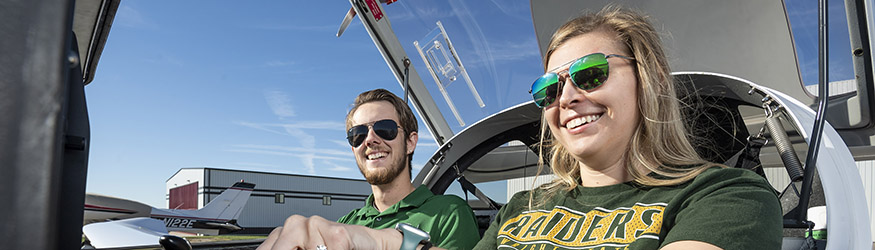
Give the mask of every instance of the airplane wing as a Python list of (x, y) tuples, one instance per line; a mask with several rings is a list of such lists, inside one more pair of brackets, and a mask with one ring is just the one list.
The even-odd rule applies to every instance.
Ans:
[(121, 220), (88, 224), (82, 227), (83, 232), (93, 246), (98, 249), (107, 248), (115, 248), (135, 246), (143, 246), (158, 245), (160, 237), (169, 234), (163, 222), (159, 220), (150, 218), (139, 217)]

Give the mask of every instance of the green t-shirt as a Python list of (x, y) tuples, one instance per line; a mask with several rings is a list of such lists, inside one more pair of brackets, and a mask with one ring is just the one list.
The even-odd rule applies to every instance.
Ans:
[(405, 222), (429, 233), (431, 241), (435, 246), (447, 249), (471, 249), (480, 239), (478, 230), (473, 211), (464, 200), (456, 196), (448, 195), (434, 195), (426, 186), (420, 186), (399, 202), (393, 205), (381, 213), (373, 205), (374, 199), (373, 194), (369, 196), (364, 207), (352, 211), (338, 220), (339, 223), (360, 225), (375, 229), (393, 228), (398, 223)]
[[(592, 249), (596, 250), (657, 249), (675, 241), (690, 240), (706, 242), (727, 250), (736, 249), (780, 249), (782, 240), (782, 211), (776, 194), (766, 180), (749, 170), (712, 168), (704, 172), (692, 180), (681, 185), (665, 187), (642, 187), (631, 182), (601, 187), (579, 187), (570, 191), (559, 191), (542, 206), (535, 209), (528, 209), (528, 191), (517, 193), (500, 211), (475, 249)], [(537, 189), (533, 199), (543, 198), (543, 190)]]

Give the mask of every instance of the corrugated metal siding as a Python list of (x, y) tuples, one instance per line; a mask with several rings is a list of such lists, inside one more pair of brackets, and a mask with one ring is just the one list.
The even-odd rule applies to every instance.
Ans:
[[(238, 220), (238, 224), (244, 227), (273, 227), (280, 226), (289, 215), (296, 214), (307, 216), (317, 215), (330, 220), (336, 220), (354, 209), (362, 207), (365, 199), (371, 192), (370, 185), (363, 180), (280, 174), (257, 172), (216, 169), (206, 169), (201, 193), (206, 193), (203, 200), (209, 201), (215, 198), (224, 190), (242, 179), (249, 183), (256, 184), (255, 189)], [(275, 196), (278, 192), (285, 195), (285, 202), (281, 204), (275, 203)], [(331, 205), (327, 206), (322, 204), (324, 195), (331, 196)]]
[(242, 179), (247, 182), (256, 184), (256, 190), (292, 190), (302, 192), (335, 193), (367, 195), (371, 193), (370, 185), (363, 180), (359, 180), (296, 175), (286, 175), (256, 172), (231, 171), (216, 169), (211, 169), (209, 178), (209, 183), (204, 184), (208, 187), (227, 187), (232, 185)]
[(769, 182), (776, 190), (780, 191), (787, 187), (790, 183), (790, 179), (788, 174), (785, 168), (781, 167), (777, 167), (773, 168), (765, 168), (764, 170), (766, 177)]
[(362, 201), (349, 201), (332, 199), (331, 206), (324, 206), (321, 199), (299, 199), (286, 197), (284, 204), (278, 204), (274, 203), (274, 197), (262, 197), (251, 197), (249, 201), (238, 219), (238, 224), (244, 227), (274, 227), (281, 226), (284, 222), (286, 218), (294, 214), (305, 216), (310, 216), (317, 215), (331, 221), (335, 221), (344, 215), (357, 208), (361, 208), (365, 203)]
[[(532, 177), (525, 177), (521, 178), (511, 179), (507, 181), (507, 200), (509, 201), (514, 194), (520, 191), (529, 190), (540, 185), (548, 183), (556, 177), (552, 174), (539, 176), (536, 180), (534, 176)], [(532, 184), (534, 180), (534, 185)]]
[[(849, 80), (845, 80), (830, 82), (829, 90), (830, 96), (833, 96), (846, 93), (853, 92), (857, 90), (857, 83), (855, 79), (851, 79)], [(808, 92), (817, 95), (819, 91), (818, 85), (814, 84), (815, 85), (806, 85), (805, 88)]]

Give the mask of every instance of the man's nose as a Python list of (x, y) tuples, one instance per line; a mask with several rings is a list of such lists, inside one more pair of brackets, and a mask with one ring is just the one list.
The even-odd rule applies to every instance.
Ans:
[(365, 139), (365, 142), (367, 145), (378, 144), (380, 143), (381, 138), (377, 135), (372, 127), (369, 127), (368, 129), (368, 133)]

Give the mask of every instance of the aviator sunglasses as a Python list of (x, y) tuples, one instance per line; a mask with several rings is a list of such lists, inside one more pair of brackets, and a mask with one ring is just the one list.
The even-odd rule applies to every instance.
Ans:
[(602, 53), (592, 53), (556, 68), (560, 68), (571, 63), (571, 65), (568, 69), (556, 73), (550, 72), (544, 74), (533, 83), (530, 92), (536, 105), (541, 108), (551, 105), (558, 98), (558, 94), (560, 83), (566, 81), (560, 75), (566, 71), (574, 84), (579, 88), (587, 91), (592, 90), (601, 86), (607, 81), (609, 69), (607, 58), (616, 57), (631, 60), (635, 60), (634, 58), (615, 54), (606, 55)]
[(369, 132), (369, 127), (372, 127), (376, 135), (387, 141), (394, 140), (397, 136), (399, 127), (396, 122), (390, 119), (375, 121), (372, 125), (368, 124), (363, 124), (354, 126), (347, 131), (347, 140), (352, 147), (357, 147), (363, 143)]

